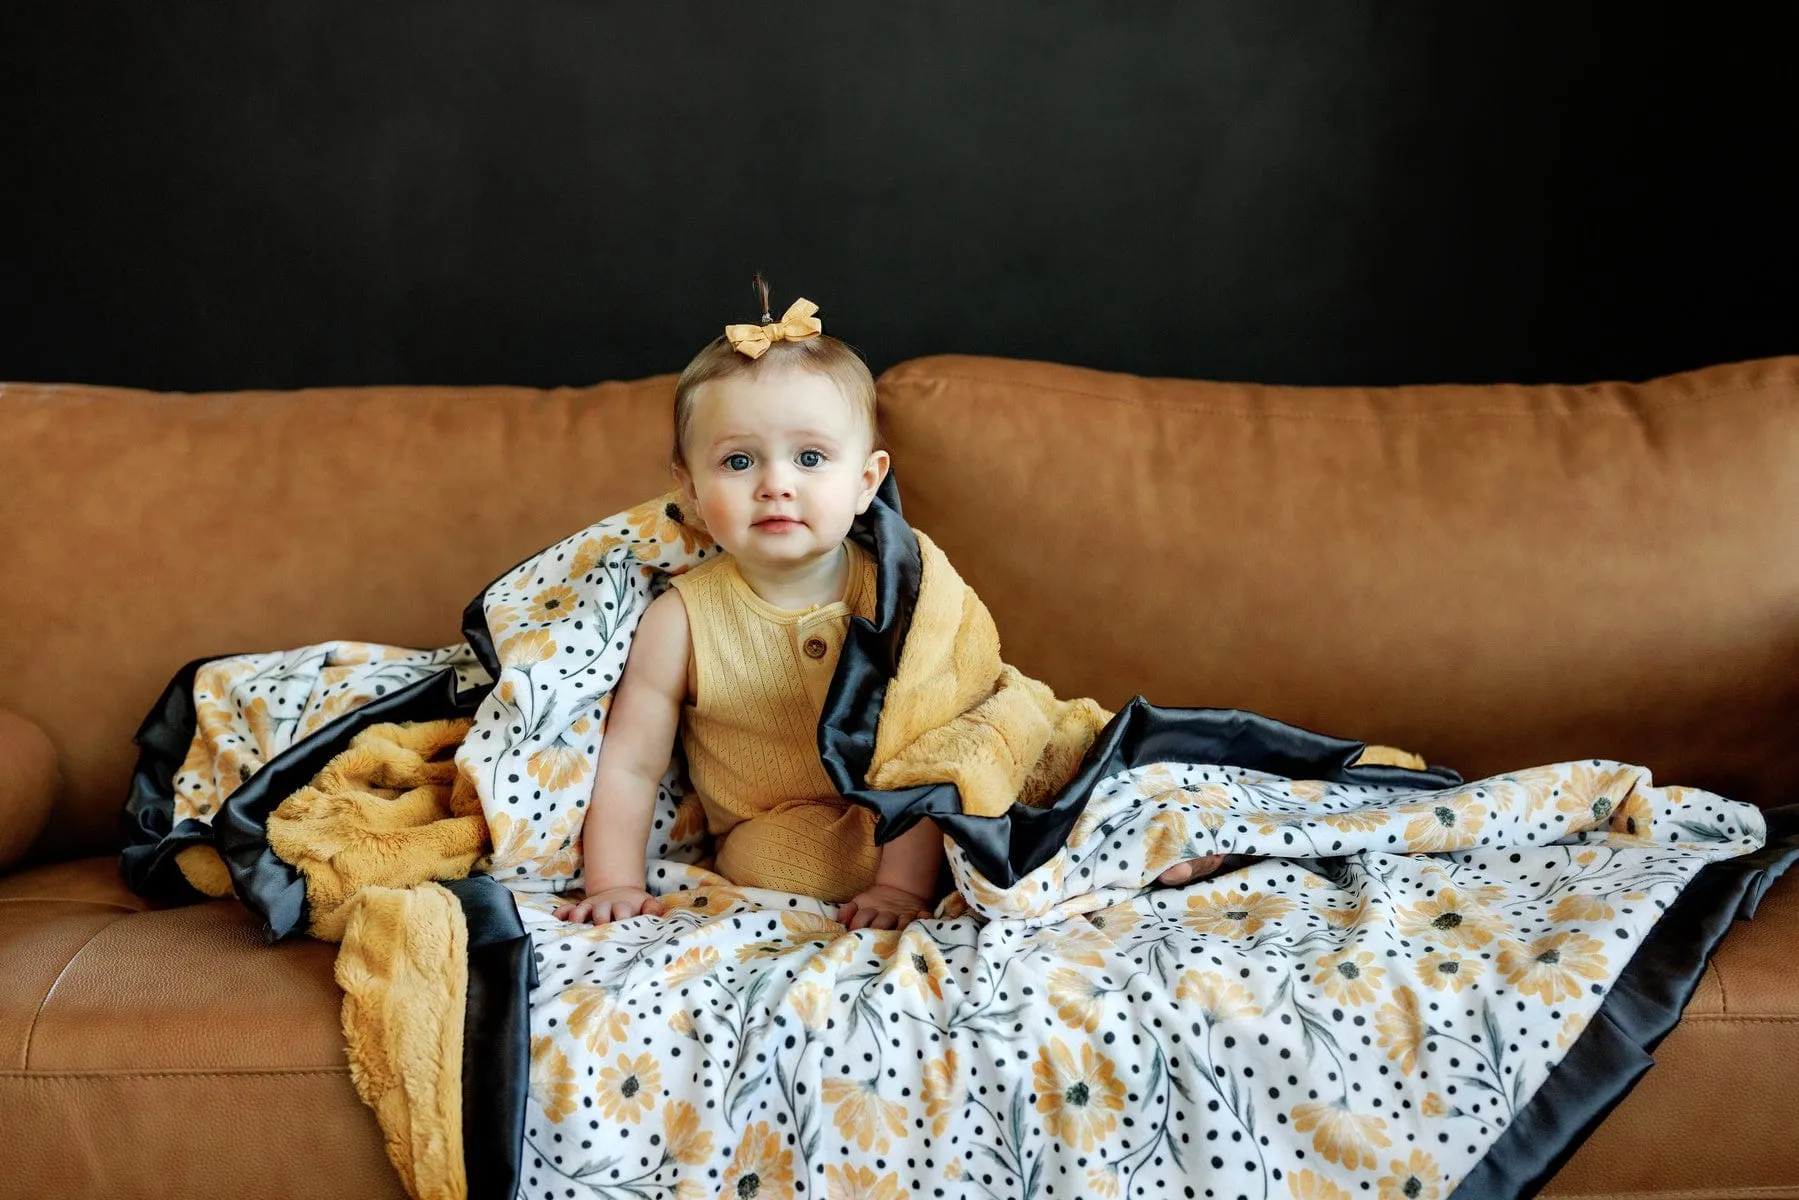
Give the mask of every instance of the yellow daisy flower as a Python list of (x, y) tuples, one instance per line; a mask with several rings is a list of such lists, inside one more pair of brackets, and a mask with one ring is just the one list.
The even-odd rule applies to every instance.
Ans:
[(1105, 954), (1115, 951), (1114, 943), (1087, 921), (1071, 920), (1054, 926), (1039, 928), (1031, 937), (1030, 945), (1059, 962), (1098, 967), (1105, 965)]
[(1117, 1167), (1112, 1163), (1100, 1167), (1090, 1168), (1087, 1173), (1087, 1189), (1088, 1193), (1103, 1200), (1110, 1200), (1120, 1194), (1121, 1181)]
[(1440, 1118), (1446, 1115), (1449, 1110), (1448, 1105), (1441, 1095), (1433, 1091), (1428, 1093), (1420, 1104), (1420, 1112), (1428, 1118)]
[(542, 1107), (547, 1118), (553, 1122), (560, 1122), (574, 1111), (578, 1104), (576, 1084), (573, 1072), (564, 1056), (548, 1037), (533, 1037), (529, 1081), (530, 1094)]
[(746, 1130), (726, 1171), (719, 1194), (741, 1200), (793, 1200), (795, 1182), (792, 1150), (782, 1149), (783, 1137), (766, 1122), (758, 1122)]
[(609, 552), (624, 543), (621, 539), (609, 534), (587, 538), (578, 547), (570, 559), (568, 577), (571, 581), (582, 578), (597, 568)]
[(831, 1016), (833, 999), (829, 989), (817, 983), (805, 982), (792, 986), (786, 993), (788, 999), (802, 1023), (809, 1029), (816, 1031), (824, 1029)]
[(1339, 832), (1350, 833), (1370, 831), (1382, 828), (1389, 820), (1389, 810), (1366, 808), (1333, 813), (1319, 814), (1316, 819), (1321, 823)]
[(1145, 830), (1144, 841), (1147, 871), (1157, 873), (1176, 862), (1194, 856), (1187, 853), (1188, 843), (1188, 831), (1182, 814), (1175, 810), (1163, 810), (1152, 817)]
[(698, 837), (706, 828), (706, 820), (703, 803), (697, 793), (685, 796), (677, 809), (674, 822), (670, 832), (670, 842), (677, 844), (686, 842)]
[(1402, 1071), (1409, 1076), (1414, 1071), (1418, 1052), (1426, 1037), (1426, 1026), (1415, 994), (1411, 989), (1401, 986), (1393, 991), (1394, 1003), (1381, 1006), (1376, 1018), (1377, 1042), (1391, 1060), (1397, 1061)]
[(1315, 964), (1317, 985), (1324, 994), (1339, 1004), (1350, 1006), (1367, 1004), (1373, 1002), (1385, 969), (1374, 965), (1374, 955), (1370, 952), (1347, 948), (1336, 953), (1319, 958)]
[(908, 930), (902, 940), (905, 944), (900, 946), (883, 972), (897, 988), (910, 989), (921, 998), (943, 1001), (942, 981), (949, 971), (948, 965), (930, 938), (917, 935)]
[(589, 762), (587, 756), (576, 748), (558, 742), (534, 751), (527, 759), (527, 772), (546, 790), (555, 791), (582, 781), (589, 773)]
[(1078, 1065), (1066, 1045), (1058, 1038), (1053, 1038), (1040, 1050), (1033, 1066), (1033, 1082), (1038, 1095), (1037, 1106), (1050, 1136), (1088, 1153), (1116, 1127), (1116, 1113), (1122, 1111), (1125, 1092), (1124, 1084), (1117, 1079), (1112, 1062), (1087, 1043), (1079, 1044), (1080, 1058)]
[(1329, 926), (1340, 929), (1350, 929), (1360, 923), (1367, 910), (1367, 897), (1360, 897), (1352, 907), (1346, 909), (1320, 908), (1315, 911)]
[(1085, 919), (1110, 939), (1135, 931), (1144, 920), (1142, 912), (1132, 903), (1121, 903), (1087, 914)]
[(897, 1171), (880, 1176), (866, 1166), (847, 1166), (841, 1168), (828, 1164), (825, 1168), (825, 1188), (826, 1200), (907, 1200), (908, 1193), (901, 1188)]
[(1612, 920), (1616, 915), (1612, 905), (1601, 896), (1579, 893), (1571, 893), (1559, 899), (1549, 910), (1549, 918), (1555, 922), (1598, 921)]
[(689, 1165), (697, 1165), (706, 1161), (712, 1154), (713, 1135), (703, 1130), (701, 1118), (697, 1109), (688, 1102), (676, 1100), (670, 1103), (664, 1110), (664, 1149), (666, 1154), (678, 1162)]
[(568, 615), (575, 611), (578, 595), (573, 589), (563, 585), (554, 585), (539, 592), (532, 598), (529, 611), (530, 620), (541, 622), (548, 622)]
[(1557, 810), (1574, 816), (1567, 826), (1570, 833), (1606, 825), (1626, 794), (1634, 786), (1635, 772), (1628, 770), (1600, 770), (1584, 764), (1574, 764), (1568, 771), (1556, 800)]
[(721, 957), (715, 948), (708, 946), (689, 949), (665, 968), (665, 979), (668, 986), (675, 987), (711, 973), (718, 967)]
[(1049, 999), (1060, 1018), (1072, 1028), (1091, 1033), (1097, 1030), (1104, 1014), (1104, 998), (1106, 991), (1078, 971), (1060, 966), (1051, 971), (1048, 980)]
[(790, 935), (803, 940), (820, 938), (833, 939), (844, 933), (844, 926), (840, 923), (813, 913), (796, 911), (782, 911), (780, 920), (783, 926)]
[(724, 885), (710, 885), (678, 891), (662, 897), (665, 914), (683, 910), (706, 916), (714, 916), (728, 913), (740, 905), (748, 907), (749, 903), (741, 889)]
[(1497, 968), (1520, 993), (1539, 996), (1546, 1005), (1578, 997), (1587, 985), (1583, 981), (1601, 981), (1607, 977), (1609, 966), (1603, 944), (1583, 933), (1570, 931), (1545, 935), (1525, 946), (1509, 941), (1501, 946), (1497, 960)]
[(598, 1105), (608, 1119), (636, 1122), (655, 1107), (660, 1081), (659, 1068), (652, 1054), (646, 1053), (633, 1058), (620, 1054), (613, 1065), (605, 1067), (600, 1071)]
[(1390, 1174), (1378, 1180), (1378, 1200), (1438, 1200), (1445, 1182), (1433, 1159), (1422, 1151), (1414, 1149), (1407, 1160), (1389, 1160)]
[(1290, 1194), (1294, 1200), (1351, 1200), (1350, 1194), (1309, 1169), (1290, 1173), (1287, 1180)]
[(1390, 1146), (1390, 1140), (1384, 1133), (1386, 1122), (1379, 1117), (1358, 1115), (1340, 1103), (1309, 1102), (1298, 1106), (1291, 1113), (1295, 1129), (1301, 1133), (1313, 1133), (1313, 1149), (1327, 1161), (1352, 1169), (1377, 1167), (1376, 1149)]
[(612, 1042), (623, 1041), (631, 1018), (627, 1010), (616, 1003), (611, 992), (606, 988), (589, 985), (578, 985), (564, 990), (562, 997), (572, 1005), (566, 1021), (569, 1032), (582, 1038), (590, 1051), (596, 1054), (603, 1054)]
[(1479, 949), (1505, 930), (1505, 924), (1489, 912), (1480, 909), (1453, 887), (1442, 887), (1436, 895), (1413, 905), (1400, 908), (1397, 914), (1400, 929), (1405, 936), (1425, 939), (1433, 945), (1465, 949)]
[(925, 1068), (923, 1083), (925, 1114), (930, 1124), (933, 1138), (941, 1137), (952, 1119), (960, 1112), (965, 1101), (965, 1087), (960, 1074), (957, 1056), (954, 1048), (948, 1048), (941, 1057), (931, 1061)]
[(1206, 1017), (1209, 1023), (1218, 1023), (1239, 1018), (1260, 1016), (1261, 1011), (1250, 991), (1237, 981), (1230, 980), (1216, 972), (1188, 969), (1181, 974), (1176, 993), (1177, 999), (1195, 1005)]
[(1420, 981), (1435, 990), (1459, 992), (1480, 976), (1482, 969), (1481, 961), (1452, 950), (1432, 951), (1417, 962), (1415, 969)]
[(1397, 816), (1415, 814), (1406, 826), (1403, 836), (1412, 852), (1437, 852), (1464, 848), (1476, 844), (1476, 837), (1487, 816), (1486, 808), (1463, 795), (1424, 805), (1402, 805), (1390, 810)]
[(854, 1079), (840, 1076), (827, 1079), (820, 1089), (825, 1103), (833, 1108), (833, 1123), (846, 1141), (854, 1142), (861, 1150), (886, 1154), (893, 1139), (905, 1137), (905, 1110), (903, 1105), (881, 1098), (875, 1089), (875, 1080)]
[(1647, 798), (1633, 789), (1621, 802), (1612, 814), (1610, 828), (1613, 833), (1644, 840), (1650, 840), (1653, 822), (1653, 809)]
[(1277, 920), (1292, 910), (1293, 904), (1282, 897), (1266, 895), (1259, 891), (1244, 893), (1229, 891), (1214, 891), (1207, 895), (1190, 897), (1187, 902), (1187, 911), (1181, 919), (1186, 926), (1198, 932), (1236, 938), (1251, 937), (1269, 922)]
[(503, 667), (524, 668), (543, 662), (554, 656), (558, 648), (555, 642), (547, 631), (539, 629), (526, 631), (509, 637), (499, 644), (497, 652)]
[(665, 544), (671, 552), (678, 545), (682, 555), (689, 555), (710, 544), (710, 538), (685, 523), (686, 518), (680, 504), (665, 498), (639, 505), (623, 514), (624, 523), (640, 537)]

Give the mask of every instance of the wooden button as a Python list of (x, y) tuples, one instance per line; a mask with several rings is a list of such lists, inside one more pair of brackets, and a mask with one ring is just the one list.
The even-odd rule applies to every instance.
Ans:
[(828, 646), (824, 639), (814, 636), (806, 639), (802, 647), (805, 654), (812, 659), (822, 659), (828, 651)]

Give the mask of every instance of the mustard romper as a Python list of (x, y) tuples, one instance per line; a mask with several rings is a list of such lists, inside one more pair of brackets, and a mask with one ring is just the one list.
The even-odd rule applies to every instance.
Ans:
[(874, 884), (880, 855), (873, 841), (874, 814), (837, 794), (819, 761), (817, 725), (852, 614), (874, 619), (876, 562), (859, 545), (846, 541), (851, 562), (844, 600), (803, 610), (780, 610), (755, 594), (728, 553), (671, 580), (686, 608), (690, 631), (689, 700), (682, 709), (681, 738), (690, 780), (701, 801), (717, 847), (716, 870), (736, 884), (806, 894), (833, 903), (845, 901)]

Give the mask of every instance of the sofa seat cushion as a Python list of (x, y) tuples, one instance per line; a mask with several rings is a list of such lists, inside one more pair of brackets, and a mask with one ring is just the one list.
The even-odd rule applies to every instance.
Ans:
[[(194, 1195), (304, 1194), (328, 1177), (334, 1195), (399, 1196), (373, 1117), (352, 1091), (338, 1026), (339, 995), (330, 972), (335, 946), (304, 940), (267, 948), (241, 906), (227, 900), (173, 909), (148, 909), (116, 883), (116, 862), (108, 858), (56, 865), (0, 879), (0, 1112), (24, 1122), (25, 1178), (67, 1181), (66, 1194), (146, 1194)], [(1789, 969), (1790, 949), (1799, 942), (1799, 878), (1787, 877), (1769, 891), (1754, 922), (1737, 924), (1713, 959), (1681, 1023), (1655, 1052), (1656, 1065), (1547, 1187), (1544, 1196), (1601, 1200), (1681, 1196), (1681, 1200), (1799, 1193), (1799, 1159), (1791, 1151), (1790, 1062), (1799, 1061), (1799, 977)]]
[(0, 880), (0, 1112), (7, 1112), (8, 1140), (25, 1155), (23, 1178), (54, 1184), (44, 1195), (401, 1195), (375, 1121), (352, 1088), (339, 1021), (341, 996), (331, 973), (336, 946), (307, 940), (267, 947), (247, 911), (233, 900), (157, 910), (119, 885), (117, 860), (109, 857), (38, 868)]

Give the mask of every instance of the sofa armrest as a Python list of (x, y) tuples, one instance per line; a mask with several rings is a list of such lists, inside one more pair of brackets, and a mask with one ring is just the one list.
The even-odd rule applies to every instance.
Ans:
[(28, 719), (0, 708), (0, 874), (23, 857), (44, 826), (61, 783), (55, 748), (43, 730)]

